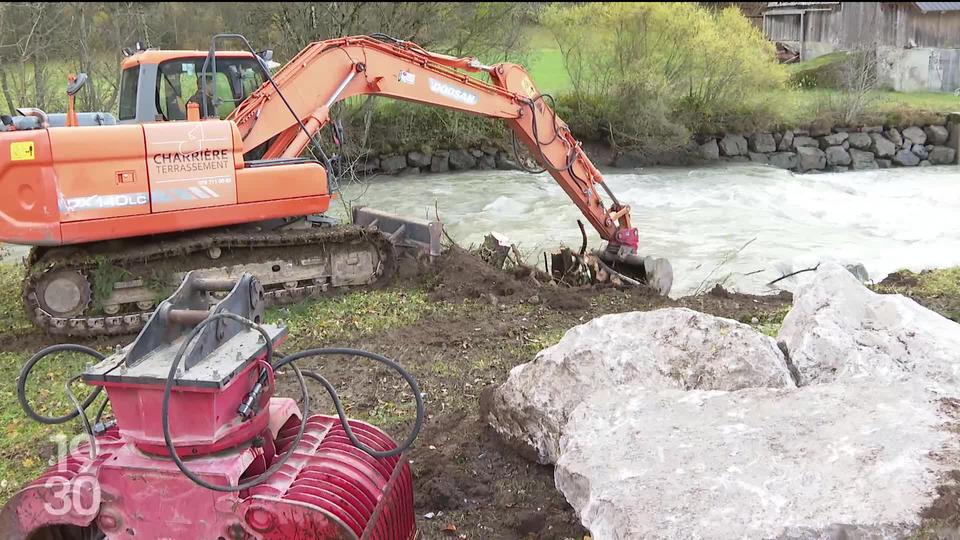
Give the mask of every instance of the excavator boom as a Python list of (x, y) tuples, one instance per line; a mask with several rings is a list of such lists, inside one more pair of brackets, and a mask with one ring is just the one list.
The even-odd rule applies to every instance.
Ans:
[[(265, 158), (289, 158), (301, 155), (318, 131), (330, 121), (329, 110), (336, 102), (358, 95), (377, 95), (455, 110), (504, 121), (541, 165), (557, 182), (603, 239), (630, 254), (636, 254), (638, 233), (631, 225), (629, 207), (619, 203), (605, 184), (601, 174), (586, 155), (565, 124), (556, 116), (523, 67), (508, 62), (487, 66), (472, 58), (456, 58), (427, 51), (414, 44), (382, 37), (359, 36), (316, 42), (306, 47), (267, 82), (237, 107), (230, 116), (239, 129), (245, 152), (267, 144)], [(485, 73), (490, 76), (490, 84), (464, 72)], [(606, 207), (598, 192), (599, 186), (612, 200)]]

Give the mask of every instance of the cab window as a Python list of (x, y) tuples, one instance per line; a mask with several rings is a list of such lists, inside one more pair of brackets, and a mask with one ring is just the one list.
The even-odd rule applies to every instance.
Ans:
[[(170, 60), (160, 64), (156, 98), (158, 111), (164, 120), (186, 120), (186, 105), (191, 101), (202, 103), (202, 91), (200, 86), (204, 57)], [(212, 89), (220, 119), (224, 119), (245, 99), (265, 81), (258, 62), (251, 58), (217, 58), (217, 73), (212, 73), (214, 81)], [(207, 70), (213, 70), (211, 62)]]
[(137, 95), (140, 70), (140, 65), (124, 70), (121, 77), (119, 104), (119, 120), (128, 120), (136, 118)]

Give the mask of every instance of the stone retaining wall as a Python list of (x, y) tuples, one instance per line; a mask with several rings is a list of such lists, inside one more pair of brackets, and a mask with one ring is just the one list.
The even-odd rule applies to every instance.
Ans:
[(755, 162), (800, 172), (839, 171), (952, 164), (957, 163), (956, 132), (951, 138), (951, 131), (960, 132), (960, 123), (951, 122), (945, 125), (912, 126), (902, 129), (881, 126), (856, 128), (838, 127), (820, 132), (801, 130), (791, 130), (780, 133), (727, 134), (719, 137), (700, 138), (701, 156), (707, 160)]
[(429, 172), (436, 173), (471, 170), (513, 170), (519, 168), (511, 152), (507, 152), (492, 146), (485, 146), (475, 149), (444, 149), (431, 152), (413, 151), (403, 154), (397, 153), (372, 156), (360, 160), (357, 164), (358, 173), (367, 176), (378, 174), (389, 175), (420, 174)]
[[(707, 161), (754, 162), (799, 172), (840, 171), (885, 168), (956, 164), (960, 150), (960, 113), (951, 113), (943, 123), (901, 128), (894, 126), (838, 127), (817, 131), (813, 129), (697, 137), (700, 158)], [(490, 145), (483, 145), (476, 149), (444, 149), (427, 152), (415, 151), (368, 156), (357, 163), (356, 170), (361, 176), (415, 174), (475, 170), (520, 170), (512, 152)], [(692, 148), (684, 148), (684, 159), (674, 163), (658, 161), (659, 165), (695, 163), (697, 144), (691, 143)], [(587, 151), (595, 161), (601, 165), (602, 158)], [(527, 167), (538, 167), (532, 161)]]

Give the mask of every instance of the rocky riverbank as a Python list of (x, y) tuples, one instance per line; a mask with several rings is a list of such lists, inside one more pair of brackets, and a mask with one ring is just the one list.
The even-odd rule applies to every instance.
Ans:
[[(950, 114), (942, 123), (917, 126), (875, 126), (814, 128), (740, 134), (699, 135), (688, 145), (673, 152), (660, 152), (656, 156), (632, 152), (623, 154), (603, 145), (592, 144), (584, 147), (590, 157), (599, 165), (613, 165), (625, 167), (652, 165), (689, 165), (701, 162), (753, 162), (798, 172), (839, 172), (852, 170), (956, 164), (960, 150), (960, 115)], [(492, 142), (476, 148), (458, 148), (372, 154), (358, 160), (354, 169), (360, 176), (370, 177), (376, 175), (404, 175), (476, 170), (511, 170), (520, 169), (513, 151)]]
[(957, 141), (960, 136), (960, 124), (950, 123), (945, 125), (910, 126), (901, 130), (895, 127), (873, 126), (855, 128), (839, 127), (821, 131), (795, 130), (774, 133), (728, 134), (718, 137), (701, 138), (700, 153), (705, 160), (756, 162), (801, 172), (838, 171), (954, 164), (957, 159)]
[(433, 151), (416, 150), (404, 153), (393, 153), (367, 156), (357, 161), (356, 171), (363, 176), (371, 176), (376, 174), (391, 175), (401, 175), (431, 173), (444, 173), (450, 171), (485, 170), (511, 170), (520, 169), (512, 153), (491, 145), (485, 145), (479, 148), (467, 149), (441, 149)]

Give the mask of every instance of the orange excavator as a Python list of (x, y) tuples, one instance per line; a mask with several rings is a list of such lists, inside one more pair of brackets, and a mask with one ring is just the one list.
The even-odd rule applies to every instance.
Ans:
[[(324, 217), (337, 193), (331, 164), (316, 138), (330, 122), (330, 107), (352, 96), (375, 95), (433, 105), (504, 121), (543, 169), (550, 173), (608, 245), (598, 253), (610, 268), (631, 275), (666, 295), (673, 280), (668, 261), (638, 256), (638, 233), (631, 223), (629, 206), (619, 202), (580, 146), (519, 64), (484, 65), (475, 58), (458, 58), (430, 52), (413, 43), (381, 35), (349, 37), (311, 43), (273, 75), (268, 66), (270, 52), (256, 52), (241, 35), (223, 34), (213, 37), (209, 51), (125, 50), (120, 88), (119, 113), (114, 126), (110, 115), (68, 111), (65, 122), (36, 109), (20, 109), (20, 117), (4, 117), (0, 132), (0, 241), (32, 246), (22, 298), (33, 322), (50, 334), (84, 336), (130, 333), (143, 327), (160, 298), (165, 298), (188, 271), (205, 278), (237, 278), (247, 272), (259, 278), (269, 304), (320, 295), (337, 287), (365, 285), (388, 280), (395, 270), (398, 247), (414, 247), (439, 255), (440, 223), (406, 219), (365, 208), (355, 209), (350, 225), (333, 225)], [(247, 51), (217, 51), (218, 42), (238, 39)], [(78, 77), (67, 91), (74, 95), (85, 77)]]

